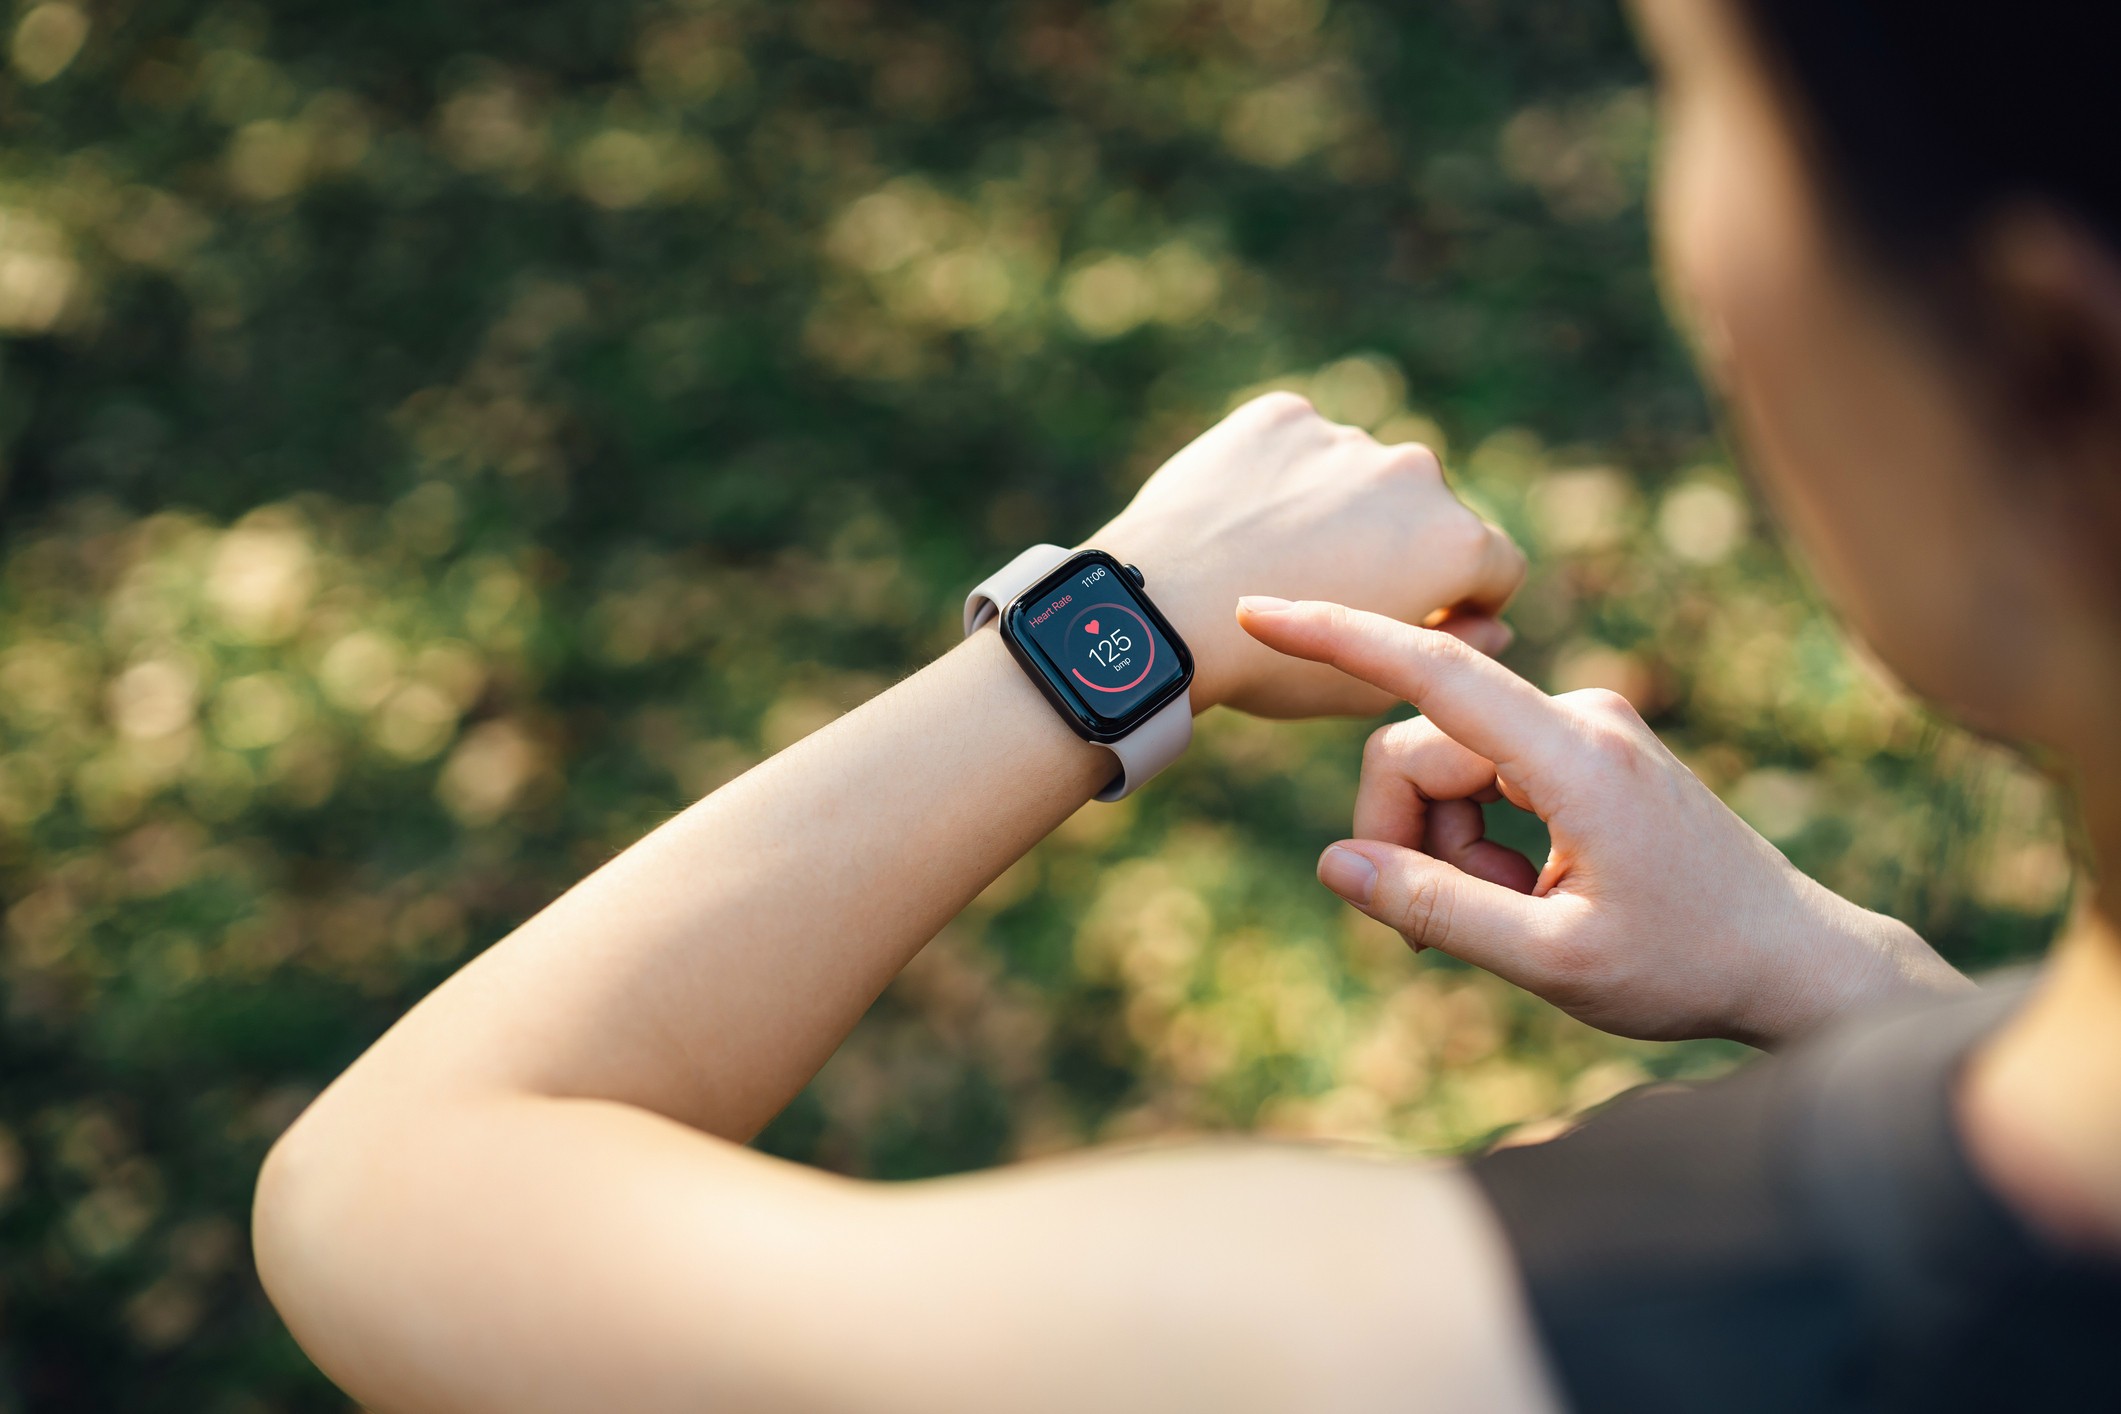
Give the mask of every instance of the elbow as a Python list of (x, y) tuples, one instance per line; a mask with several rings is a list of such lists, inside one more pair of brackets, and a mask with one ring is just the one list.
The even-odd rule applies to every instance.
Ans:
[(333, 1193), (330, 1127), (313, 1105), (271, 1146), (254, 1189), (251, 1220), (253, 1253), (260, 1281), (281, 1317), (300, 1340), (307, 1322), (304, 1318), (317, 1302), (321, 1275), (331, 1270), (330, 1237), (340, 1225), (333, 1220), (332, 1207), (342, 1199)]
[(260, 1170), (253, 1193), (251, 1228), (254, 1264), (265, 1293), (294, 1339), (322, 1371), (366, 1408), (475, 1407), (437, 1395), (450, 1381), (433, 1333), (446, 1326), (463, 1286), (453, 1281), (449, 1234), (462, 1220), (467, 1194), (443, 1176), (467, 1165), (437, 1133), (461, 1128), (459, 1113), (437, 1119), (357, 1067), (312, 1104), (273, 1145)]
[(291, 1334), (316, 1364), (351, 1394), (375, 1395), (367, 1359), (379, 1330), (379, 1278), (389, 1276), (388, 1242), (380, 1241), (374, 1150), (345, 1097), (334, 1089), (311, 1105), (269, 1150), (254, 1188), (251, 1220), (253, 1256), (262, 1288)]

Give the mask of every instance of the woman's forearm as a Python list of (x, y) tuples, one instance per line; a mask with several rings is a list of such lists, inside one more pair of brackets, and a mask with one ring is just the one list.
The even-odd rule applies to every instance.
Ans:
[(399, 1072), (424, 1088), (467, 1086), (627, 1102), (728, 1138), (747, 1139), (795, 1095), (909, 958), (986, 884), (1089, 798), (1114, 770), (1110, 754), (1075, 737), (1045, 703), (989, 628), (904, 681), (686, 810), (567, 893), (415, 1009), (341, 1083), (346, 1089)]
[[(1080, 1331), (1112, 1331), (1136, 1358), (1079, 1372), (1152, 1394), (1173, 1370), (1268, 1388), (1230, 1365), (1216, 1320), (1144, 1345), (1140, 1309), (1115, 1307), (1110, 1287), (1128, 1254), (1062, 1245), (1081, 1279), (1064, 1299), (994, 1256), (992, 1235), (947, 1196), (902, 1202), (739, 1149), (810, 1077), (901, 966), (975, 894), (1110, 778), (1116, 762), (1063, 724), (988, 629), (910, 678), (689, 809), (568, 893), (437, 990), (380, 1040), (280, 1140), (260, 1177), (254, 1231), (261, 1278), (302, 1343), (357, 1396), (385, 1408), (939, 1407), (936, 1376), (960, 1363), (968, 1331), (992, 1351), (1000, 1386), (956, 1390), (958, 1407), (1117, 1406), (1046, 1374)], [(1384, 694), (1335, 670), (1273, 654), (1237, 629), (1233, 605), (1245, 591), (1340, 597), (1409, 620), (1451, 607), (1456, 631), (1492, 645), (1522, 557), (1450, 496), (1431, 456), (1332, 427), (1296, 399), (1270, 396), (1244, 408), (1171, 460), (1094, 543), (1146, 571), (1148, 591), (1194, 652), (1194, 703), (1291, 716), (1376, 710)], [(1046, 1235), (1089, 1227), (1090, 1188), (1032, 1184), (1005, 1227)], [(1199, 1248), (1138, 1254), (1190, 1274), (1226, 1242), (1203, 1231)], [(1320, 1201), (1357, 1220), (1337, 1177)], [(1312, 1245), (1281, 1234), (1270, 1242), (1301, 1263)], [(937, 1322), (946, 1295), (971, 1314)], [(1354, 1247), (1398, 1266), (1366, 1233)]]
[[(985, 885), (1097, 791), (1116, 769), (1111, 754), (1074, 736), (1027, 679), (989, 628), (895, 687), (714, 793), (599, 870), (420, 1003), (333, 1087), (320, 1108), (346, 1115), (463, 1094), (496, 1092), (619, 1101), (731, 1138), (748, 1138), (801, 1088), (903, 964)], [(1235, 599), (1247, 591), (1326, 594), (1413, 619), (1450, 606), (1478, 633), (1521, 578), (1522, 556), (1452, 497), (1431, 456), (1418, 448), (1388, 448), (1325, 422), (1298, 399), (1275, 395), (1252, 402), (1175, 456), (1093, 542), (1146, 571), (1147, 590), (1193, 650), (1193, 703), (1292, 715), (1377, 710), (1383, 694), (1338, 672), (1274, 655), (1236, 628)]]

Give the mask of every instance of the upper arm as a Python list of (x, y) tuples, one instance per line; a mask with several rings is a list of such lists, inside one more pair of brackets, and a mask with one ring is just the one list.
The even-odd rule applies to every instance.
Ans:
[[(938, 1253), (938, 1276), (955, 1289), (938, 1314), (994, 1342), (975, 1358), (980, 1379), (1012, 1408), (1261, 1410), (1545, 1410), (1553, 1407), (1505, 1242), (1483, 1199), (1460, 1171), (1280, 1146), (1227, 1144), (1084, 1159), (912, 1187), (886, 1197), (900, 1208), (890, 1241)], [(907, 1346), (949, 1368), (949, 1330), (930, 1324), (907, 1330)]]
[(351, 1392), (381, 1409), (565, 1409), (1158, 1410), (1552, 1409), (1503, 1240), (1482, 1200), (1459, 1172), (1240, 1144), (1069, 1161), (889, 1188), (834, 1179), (756, 1155), (631, 1108), (601, 1102), (508, 1097), (426, 1109), (416, 1127), (368, 1132), (358, 1117), (317, 1115), (289, 1135), (260, 1188), (260, 1270), (298, 1337)]

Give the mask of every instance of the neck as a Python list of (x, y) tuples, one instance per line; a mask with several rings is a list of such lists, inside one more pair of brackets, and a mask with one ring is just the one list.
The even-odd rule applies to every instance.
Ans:
[(2022, 1010), (1972, 1057), (1959, 1096), (1961, 1128), (1974, 1166), (2018, 1216), (2062, 1246), (2121, 1254), (2121, 934), (2112, 900), (2102, 889), (2079, 913), (2056, 946), (2043, 976)]
[(2069, 781), (2080, 834), (2091, 855), (2088, 894), (2055, 946), (2027, 1004), (1970, 1057), (1957, 1096), (1961, 1132), (1971, 1161), (1995, 1192), (2027, 1223), (2060, 1245), (2121, 1256), (2121, 733), (2113, 732), (2111, 704), (2121, 689), (2121, 646), (2109, 614), (2058, 613), (2052, 626), (2061, 650), (2049, 655), (2045, 680), (2027, 680), (2028, 695), (2002, 714), (2020, 729), (2007, 734), (2045, 743), (2044, 758), (2055, 777)]

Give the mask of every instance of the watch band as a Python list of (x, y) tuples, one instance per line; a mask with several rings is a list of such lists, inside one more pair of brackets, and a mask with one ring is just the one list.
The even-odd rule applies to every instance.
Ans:
[[(1174, 699), (1141, 723), (1128, 736), (1116, 742), (1098, 743), (1117, 756), (1121, 772), (1095, 796), (1099, 801), (1116, 801), (1132, 793), (1182, 754), (1190, 743), (1193, 721), (1189, 692)], [(963, 617), (965, 635), (970, 635), (1026, 590), (1073, 555), (1074, 551), (1048, 543), (1030, 546), (975, 587), (966, 598)]]
[(968, 594), (964, 607), (964, 633), (968, 636), (989, 620), (998, 616), (1001, 610), (1038, 580), (1055, 569), (1073, 554), (1070, 549), (1042, 543), (1030, 546), (984, 580)]

